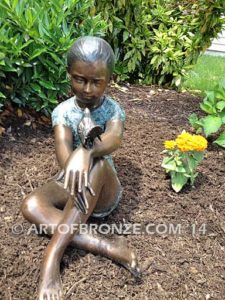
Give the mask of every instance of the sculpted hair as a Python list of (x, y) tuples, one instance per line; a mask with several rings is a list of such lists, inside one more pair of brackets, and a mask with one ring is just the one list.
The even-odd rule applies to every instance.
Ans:
[(69, 50), (67, 56), (67, 64), (68, 72), (69, 72), (72, 65), (75, 61), (83, 61), (88, 63), (92, 63), (96, 61), (101, 61), (105, 63), (109, 74), (109, 78), (112, 75), (114, 67), (115, 61), (115, 57), (112, 49), (110, 45), (104, 40), (102, 38), (90, 36), (86, 36), (77, 39)]

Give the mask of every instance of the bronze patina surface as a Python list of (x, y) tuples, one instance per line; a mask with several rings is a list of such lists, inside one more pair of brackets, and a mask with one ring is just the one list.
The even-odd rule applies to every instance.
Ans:
[[(124, 125), (122, 120), (110, 120), (106, 122), (104, 133), (100, 130), (90, 117), (89, 111), (101, 105), (101, 100), (113, 70), (114, 56), (111, 48), (102, 38), (86, 37), (77, 40), (72, 47), (68, 55), (68, 72), (70, 76), (72, 89), (76, 97), (76, 104), (85, 111), (85, 116), (78, 127), (82, 143), (79, 147), (73, 148), (73, 133), (70, 127), (60, 124), (54, 127), (56, 156), (61, 170), (60, 176), (32, 192), (24, 201), (21, 209), (24, 216), (28, 221), (39, 226), (43, 224), (49, 225), (48, 233), (52, 236), (45, 252), (42, 265), (38, 295), (39, 299), (64, 299), (60, 273), (60, 262), (66, 248), (69, 244), (81, 249), (97, 254), (104, 255), (121, 264), (135, 275), (139, 275), (139, 269), (135, 252), (128, 248), (126, 244), (90, 234), (80, 234), (79, 230), (75, 231), (62, 232), (58, 229), (60, 224), (66, 225), (70, 228), (72, 224), (84, 224), (95, 210), (99, 212), (104, 211), (113, 206), (121, 191), (121, 186), (116, 174), (112, 167), (104, 157), (117, 149), (121, 143)], [(106, 58), (99, 59), (97, 54), (103, 51)], [(54, 232), (52, 232), (52, 224), (54, 224)], [(87, 49), (93, 49), (92, 54)]]

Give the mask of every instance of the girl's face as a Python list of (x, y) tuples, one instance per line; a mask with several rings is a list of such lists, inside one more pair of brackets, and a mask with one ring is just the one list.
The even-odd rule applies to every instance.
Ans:
[(107, 85), (109, 81), (107, 67), (105, 63), (101, 61), (97, 61), (92, 63), (89, 63), (81, 61), (75, 61), (72, 65), (69, 71), (71, 78), (71, 83), (72, 89), (76, 97), (77, 102), (80, 107), (85, 107), (92, 108), (98, 105), (100, 101), (101, 96), (103, 95)]

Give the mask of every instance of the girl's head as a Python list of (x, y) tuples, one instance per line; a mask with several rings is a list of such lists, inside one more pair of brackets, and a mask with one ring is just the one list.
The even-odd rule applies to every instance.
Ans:
[(87, 107), (92, 108), (98, 106), (99, 104), (112, 74), (114, 65), (114, 55), (112, 50), (109, 44), (101, 38), (93, 37), (83, 37), (78, 39), (69, 50), (67, 58), (68, 68), (68, 72), (70, 75), (71, 83), (71, 87), (73, 91), (76, 96), (76, 100), (80, 107)]
[(109, 80), (113, 72), (115, 60), (114, 54), (112, 49), (110, 45), (104, 40), (102, 38), (90, 36), (86, 36), (77, 39), (72, 46), (68, 52), (67, 57), (67, 63), (68, 73), (70, 73), (72, 67), (77, 61), (81, 61), (87, 63), (93, 63), (100, 62), (106, 66), (108, 78), (107, 79)]

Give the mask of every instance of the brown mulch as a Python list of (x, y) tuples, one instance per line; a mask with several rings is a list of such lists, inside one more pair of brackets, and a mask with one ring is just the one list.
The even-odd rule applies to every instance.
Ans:
[[(166, 224), (180, 224), (181, 233), (130, 235), (124, 236), (130, 246), (136, 249), (144, 270), (142, 280), (136, 280), (127, 270), (105, 258), (71, 248), (66, 251), (62, 261), (62, 279), (65, 292), (72, 291), (68, 299), (180, 299), (225, 299), (225, 242), (224, 238), (225, 228), (225, 178), (224, 174), (225, 151), (211, 144), (204, 160), (199, 168), (199, 176), (194, 187), (187, 186), (178, 195), (171, 189), (170, 182), (161, 166), (163, 145), (164, 139), (172, 139), (184, 129), (189, 130), (187, 118), (192, 112), (198, 112), (200, 99), (187, 93), (180, 94), (174, 91), (138, 86), (129, 86), (124, 89), (111, 88), (109, 94), (117, 98), (126, 109), (127, 119), (123, 145), (114, 155), (119, 177), (124, 188), (123, 198), (119, 206), (104, 222), (111, 224), (115, 223)], [(28, 230), (29, 226), (20, 213), (20, 207), (23, 197), (39, 186), (43, 185), (57, 170), (57, 164), (55, 159), (53, 134), (50, 126), (24, 124), (24, 119), (9, 116), (4, 122), (7, 131), (0, 137), (0, 222), (1, 239), (0, 248), (0, 299), (36, 299), (36, 291), (38, 283), (40, 263), (49, 238), (25, 233), (18, 235), (12, 234), (12, 227), (16, 224)]]

